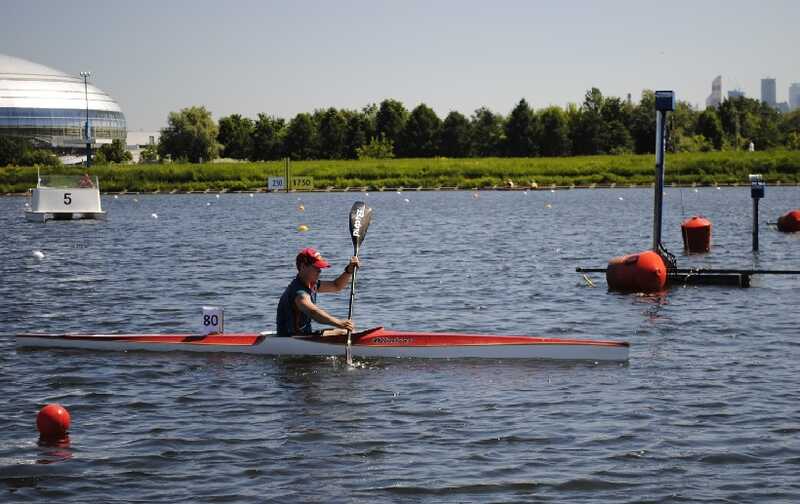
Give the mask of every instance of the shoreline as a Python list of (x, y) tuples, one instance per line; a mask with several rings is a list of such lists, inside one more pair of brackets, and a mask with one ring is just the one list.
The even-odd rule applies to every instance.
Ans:
[[(610, 183), (612, 184), (568, 185), (554, 185), (531, 187), (520, 186), (510, 187), (495, 186), (477, 187), (444, 186), (434, 187), (383, 187), (377, 188), (366, 186), (330, 187), (321, 189), (278, 191), (261, 188), (256, 189), (236, 190), (223, 189), (219, 190), (182, 190), (174, 189), (170, 190), (140, 191), (101, 191), (100, 195), (187, 195), (210, 194), (265, 194), (348, 193), (389, 192), (454, 192), (458, 191), (467, 192), (495, 191), (502, 192), (536, 192), (573, 190), (653, 188), (655, 184), (624, 184)], [(739, 187), (750, 188), (750, 183), (722, 183), (713, 185), (693, 183), (689, 184), (679, 184), (674, 182), (663, 186), (667, 188), (723, 188)], [(776, 187), (800, 187), (800, 182), (786, 183), (777, 181), (767, 186)], [(4, 197), (26, 197), (30, 191), (25, 192), (8, 192), (0, 195)]]

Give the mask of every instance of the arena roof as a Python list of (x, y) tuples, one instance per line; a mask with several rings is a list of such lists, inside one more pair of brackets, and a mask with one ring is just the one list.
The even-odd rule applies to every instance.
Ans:
[[(79, 76), (73, 76), (49, 67), (11, 56), (0, 54), (0, 107), (71, 109), (86, 109), (86, 99), (83, 79)], [(87, 88), (89, 108), (93, 110), (122, 112), (120, 106), (107, 94), (90, 83)]]

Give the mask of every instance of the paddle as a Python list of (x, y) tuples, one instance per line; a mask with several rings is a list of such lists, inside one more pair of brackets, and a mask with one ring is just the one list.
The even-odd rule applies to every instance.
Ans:
[[(355, 202), (350, 212), (349, 223), (350, 234), (354, 249), (354, 256), (358, 257), (360, 246), (364, 239), (371, 219), (372, 209), (367, 207), (364, 201)], [(358, 268), (354, 268), (352, 277), (348, 315), (348, 319), (352, 319), (352, 314), (355, 292), (356, 276)], [(348, 330), (347, 337), (346, 356), (348, 365), (352, 366), (351, 332)]]

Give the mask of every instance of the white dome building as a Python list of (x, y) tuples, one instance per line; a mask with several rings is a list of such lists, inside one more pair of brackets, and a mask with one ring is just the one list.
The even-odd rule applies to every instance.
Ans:
[(115, 139), (121, 139), (124, 144), (126, 137), (126, 121), (119, 105), (106, 93), (90, 84), (85, 93), (83, 77), (72, 76), (51, 68), (22, 59), (0, 54), (0, 135), (32, 138), (37, 143), (60, 149), (80, 148), (86, 144), (84, 129), (87, 112), (87, 100), (92, 143), (99, 144), (111, 143)]

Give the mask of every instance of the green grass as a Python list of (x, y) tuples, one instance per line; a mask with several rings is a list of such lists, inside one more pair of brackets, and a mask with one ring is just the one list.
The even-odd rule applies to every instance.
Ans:
[[(535, 181), (540, 187), (549, 186), (628, 184), (647, 185), (654, 181), (654, 155), (620, 155), (553, 158), (451, 158), (321, 161), (298, 161), (291, 164), (291, 175), (313, 177), (315, 189), (355, 187), (367, 187), (372, 190), (384, 187), (423, 187), (456, 186), (463, 188), (502, 186), (510, 179), (518, 186), (528, 186)], [(283, 176), (284, 166), (282, 160), (272, 162), (94, 166), (88, 172), (99, 176), (102, 191), (147, 191), (252, 190), (266, 187), (267, 176)], [(800, 183), (800, 151), (769, 151), (765, 152), (724, 152), (668, 154), (666, 160), (666, 183), (709, 185), (719, 184), (748, 183), (747, 174), (762, 173), (767, 183)], [(0, 193), (23, 192), (36, 185), (36, 169), (32, 167), (0, 167)], [(82, 174), (85, 170), (79, 166), (50, 169), (53, 173)]]

